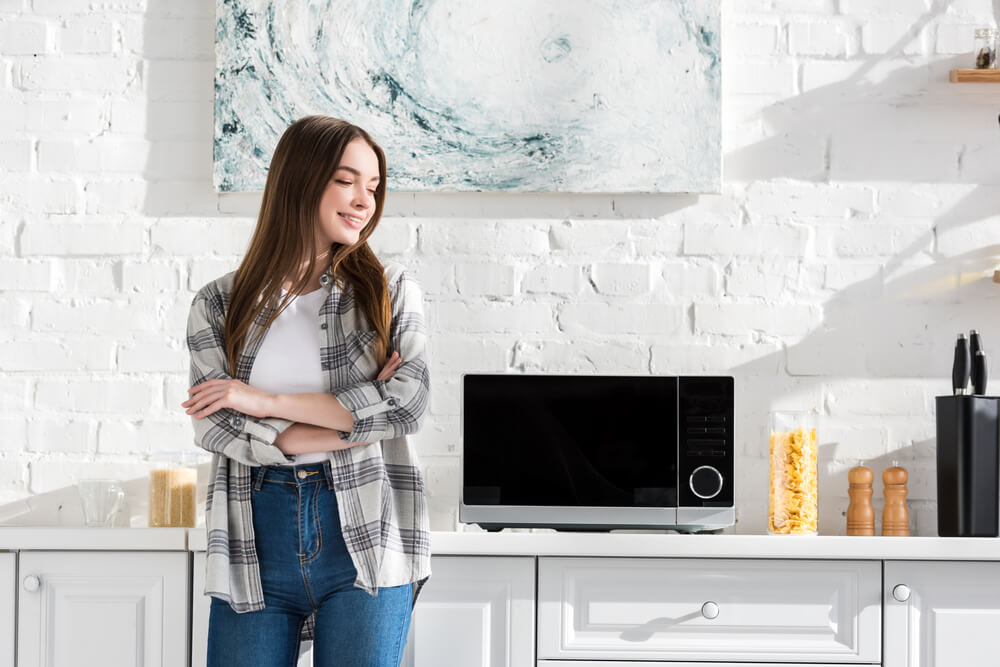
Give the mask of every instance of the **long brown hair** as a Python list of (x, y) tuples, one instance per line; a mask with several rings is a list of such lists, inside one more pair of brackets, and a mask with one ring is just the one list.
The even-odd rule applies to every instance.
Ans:
[[(278, 142), (270, 164), (256, 226), (247, 251), (237, 271), (224, 328), (224, 347), (232, 378), (237, 376), (238, 360), (244, 349), (255, 342), (296, 295), (306, 288), (316, 268), (316, 257), (327, 249), (317, 248), (316, 231), (320, 200), (338, 165), (348, 143), (357, 138), (364, 139), (377, 155), (380, 179), (376, 189), (374, 214), (360, 233), (358, 241), (351, 245), (333, 243), (330, 248), (330, 268), (336, 281), (353, 292), (352, 296), (377, 334), (375, 356), (381, 367), (388, 357), (391, 308), (384, 268), (367, 243), (382, 215), (386, 189), (386, 164), (384, 152), (365, 130), (340, 119), (315, 115), (301, 118), (288, 127)], [(247, 340), (252, 323), (267, 310), (265, 324), (254, 340)], [(288, 293), (278, 302), (282, 280), (291, 278), (294, 282)], [(299, 273), (304, 256), (309, 258), (304, 272)]]

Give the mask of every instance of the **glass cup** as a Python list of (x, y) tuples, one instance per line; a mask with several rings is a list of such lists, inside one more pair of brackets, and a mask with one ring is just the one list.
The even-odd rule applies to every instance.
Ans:
[(88, 527), (106, 527), (113, 526), (117, 514), (123, 506), (126, 496), (125, 491), (117, 480), (103, 479), (89, 479), (78, 481), (77, 486), (83, 508), (85, 522)]
[(768, 525), (768, 532), (773, 534), (817, 535), (818, 507), (818, 449), (816, 428), (818, 417), (815, 412), (796, 412), (780, 411), (771, 413), (769, 450), (770, 468), (770, 483)]

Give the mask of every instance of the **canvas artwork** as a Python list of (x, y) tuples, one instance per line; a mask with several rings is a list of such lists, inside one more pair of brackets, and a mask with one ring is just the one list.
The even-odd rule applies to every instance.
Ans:
[(445, 0), (218, 0), (216, 45), (214, 179), (219, 191), (262, 191), (271, 154), (284, 128), (301, 116), (326, 113), (364, 127), (387, 152), (389, 190), (620, 193), (719, 192), (721, 183), (721, 121), (720, 0), (507, 0), (498, 3)]

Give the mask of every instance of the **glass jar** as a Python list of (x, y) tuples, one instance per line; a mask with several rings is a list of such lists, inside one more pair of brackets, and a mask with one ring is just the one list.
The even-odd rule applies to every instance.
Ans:
[(769, 454), (770, 464), (770, 482), (768, 528), (769, 534), (789, 534), (812, 535), (817, 534), (818, 510), (818, 469), (817, 414), (813, 412), (792, 412), (780, 411), (771, 413)]
[(996, 51), (998, 32), (995, 28), (980, 28), (975, 30), (975, 40), (974, 44), (975, 64), (975, 69), (992, 69), (997, 67), (997, 55)]
[(198, 456), (196, 452), (182, 451), (166, 451), (156, 453), (150, 457), (154, 464), (149, 476), (149, 506), (148, 510), (150, 527), (196, 527), (198, 471), (196, 465)]

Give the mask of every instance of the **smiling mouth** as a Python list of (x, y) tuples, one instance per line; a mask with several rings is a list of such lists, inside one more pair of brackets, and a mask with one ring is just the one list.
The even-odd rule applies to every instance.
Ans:
[(339, 216), (343, 220), (350, 226), (354, 228), (361, 228), (364, 224), (364, 219), (356, 216), (352, 216), (347, 214), (340, 213)]

